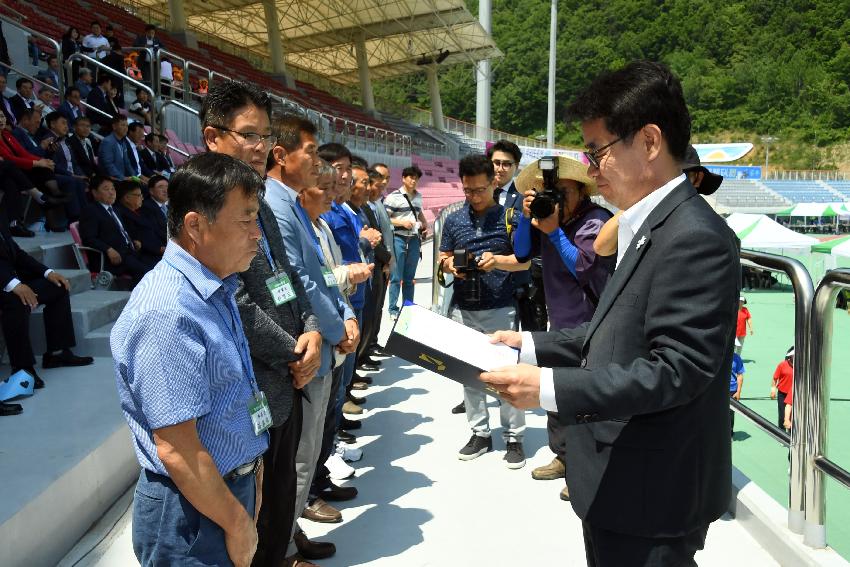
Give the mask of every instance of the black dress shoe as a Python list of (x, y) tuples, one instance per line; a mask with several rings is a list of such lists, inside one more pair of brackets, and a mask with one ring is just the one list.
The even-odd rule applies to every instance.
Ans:
[(45, 387), (45, 383), (35, 371), (32, 367), (27, 368), (12, 368), (12, 375), (20, 370), (24, 371), (34, 378), (34, 389), (41, 389)]
[(334, 544), (330, 542), (323, 542), (311, 540), (307, 538), (303, 531), (299, 531), (293, 538), (300, 555), (307, 559), (311, 560), (324, 559), (333, 556), (336, 552), (336, 548)]
[(42, 367), (47, 369), (51, 368), (85, 366), (93, 363), (93, 357), (88, 357), (76, 356), (69, 350), (64, 350), (62, 353), (57, 355), (49, 353), (44, 353), (43, 358)]
[(376, 345), (368, 351), (370, 356), (387, 357), (391, 356), (381, 347)]
[(347, 400), (359, 406), (365, 404), (367, 398), (363, 397), (358, 397), (348, 392), (347, 396)]
[(34, 237), (36, 233), (19, 224), (17, 224), (8, 228), (12, 236), (19, 237)]
[(21, 404), (11, 404), (3, 402), (0, 402), (0, 416), (9, 416), (21, 414), (23, 410)]
[(377, 360), (369, 357), (365, 357), (363, 360), (363, 363), (366, 364), (378, 366), (381, 366), (382, 362), (381, 360)]
[(461, 402), (461, 403), (451, 409), (451, 413), (454, 414), (458, 414), (465, 413), (465, 402)]
[(359, 429), (363, 426), (360, 420), (353, 420), (343, 417), (341, 421), (340, 428), (347, 431)]
[(347, 444), (352, 444), (356, 442), (356, 436), (340, 428), (337, 433), (337, 437), (339, 441)]
[(353, 377), (352, 382), (362, 382), (370, 385), (373, 383), (373, 379), (371, 377), (367, 376), (359, 376), (361, 375), (355, 373)]
[(358, 493), (356, 487), (351, 486), (341, 487), (331, 483), (331, 487), (319, 492), (318, 497), (326, 501), (346, 501), (354, 499)]
[(376, 365), (367, 363), (364, 363), (357, 368), (359, 369), (368, 372), (373, 372), (377, 371), (381, 368), (380, 367)]

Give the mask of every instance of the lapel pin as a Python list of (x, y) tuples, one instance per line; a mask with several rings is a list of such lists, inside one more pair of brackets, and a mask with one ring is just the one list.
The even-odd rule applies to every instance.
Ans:
[(636, 245), (636, 250), (639, 250), (646, 242), (646, 236), (641, 236)]

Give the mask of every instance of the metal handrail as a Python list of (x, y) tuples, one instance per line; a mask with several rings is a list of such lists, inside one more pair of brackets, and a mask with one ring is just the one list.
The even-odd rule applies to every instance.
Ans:
[[(21, 29), (36, 37), (47, 41), (54, 47), (56, 56), (60, 62), (63, 61), (63, 55), (60, 43), (46, 35), (2, 14), (0, 14), (0, 22), (4, 22)], [(64, 73), (59, 73), (59, 85), (57, 85), (60, 95), (65, 92), (65, 78)], [(14, 69), (18, 74), (24, 74), (15, 69)]]
[(437, 275), (439, 268), (439, 259), (443, 225), (448, 215), (456, 211), (462, 207), (466, 200), (450, 204), (443, 208), (435, 220), (433, 226), (433, 236), (432, 240), (433, 248), (432, 252), (433, 258), (432, 281), (432, 309), (439, 312), (445, 316), (447, 313), (447, 305), (444, 305), (444, 300), (448, 293), (439, 283)]
[[(810, 443), (806, 454), (807, 474), (804, 542), (811, 547), (821, 548), (826, 546), (825, 511), (825, 474), (850, 487), (850, 473), (837, 465), (825, 456), (827, 445), (828, 408), (831, 366), (833, 314), (838, 293), (843, 289), (850, 288), (850, 269), (835, 269), (827, 272), (819, 284), (814, 300), (814, 307), (811, 316), (811, 380), (805, 400), (808, 405), (807, 421), (809, 428)], [(794, 402), (796, 407), (798, 390), (795, 383)], [(795, 406), (794, 415), (798, 411)]]
[[(110, 67), (101, 63), (95, 59), (81, 53), (75, 53), (69, 56), (65, 64), (66, 69), (70, 74), (73, 62), (77, 60), (84, 61), (89, 65), (93, 65), (108, 72), (110, 75), (119, 76), (122, 80), (127, 81), (131, 84), (148, 92), (151, 96), (151, 101), (155, 100), (154, 92), (151, 87), (141, 82), (126, 75), (126, 73), (121, 73)], [(158, 122), (156, 112), (151, 112), (151, 129), (156, 131)]]
[[(810, 391), (809, 380), (809, 354), (810, 328), (814, 287), (810, 276), (806, 269), (799, 261), (782, 256), (748, 250), (741, 250), (740, 257), (759, 268), (786, 273), (791, 282), (795, 298), (795, 326), (794, 397), (796, 408), (792, 415), (792, 424), (790, 440), (791, 469), (788, 514), (788, 528), (798, 534), (803, 533), (805, 524), (806, 488), (807, 473), (810, 467), (806, 466), (806, 448), (810, 439), (805, 419), (808, 405), (806, 393)], [(770, 427), (766, 428), (760, 420), (752, 421), (771, 436), (776, 437), (776, 428)], [(751, 414), (740, 412), (751, 420)], [(737, 409), (733, 402), (732, 409)]]

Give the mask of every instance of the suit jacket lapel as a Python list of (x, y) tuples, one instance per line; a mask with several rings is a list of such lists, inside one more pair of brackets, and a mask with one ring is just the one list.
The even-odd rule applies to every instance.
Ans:
[(696, 195), (696, 191), (688, 180), (675, 187), (671, 193), (657, 205), (644, 222), (636, 231), (629, 247), (601, 295), (599, 302), (586, 334), (585, 345), (589, 342), (592, 335), (630, 278), (646, 251), (651, 247), (652, 241), (651, 234), (653, 229), (665, 220), (679, 204)]

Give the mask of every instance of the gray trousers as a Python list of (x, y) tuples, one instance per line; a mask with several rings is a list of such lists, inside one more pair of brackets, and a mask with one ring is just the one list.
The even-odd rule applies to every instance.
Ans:
[[(296, 519), (292, 527), (292, 535), (301, 530), (297, 523), (297, 519), (305, 507), (309, 494), (309, 490), (315, 473), (322, 444), (325, 417), (329, 399), (332, 381), (332, 376), (329, 372), (326, 376), (317, 376), (304, 387), (304, 392), (311, 402), (303, 401), (302, 431), (296, 455), (295, 469), (296, 473), (297, 493), (295, 505)], [(287, 557), (298, 552), (291, 537)]]
[[(450, 318), (466, 326), (485, 333), (513, 329), (515, 322), (515, 310), (514, 306), (478, 311), (463, 310), (453, 306), (448, 314)], [(474, 434), (483, 437), (490, 437), (489, 416), (487, 408), (487, 395), (480, 390), (464, 387), (464, 400), (467, 420)], [(500, 419), (503, 430), (502, 434), (505, 442), (522, 442), (525, 426), (525, 413), (506, 402), (500, 400)]]

